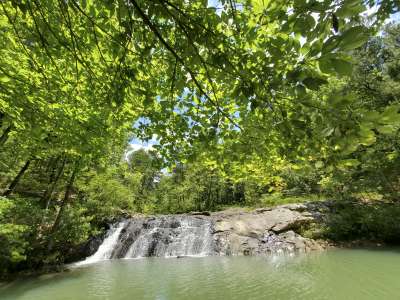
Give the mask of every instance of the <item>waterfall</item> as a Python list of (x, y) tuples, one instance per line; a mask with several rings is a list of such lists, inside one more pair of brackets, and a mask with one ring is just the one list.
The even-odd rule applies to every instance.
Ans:
[(188, 216), (183, 217), (169, 216), (147, 220), (143, 222), (135, 220), (131, 221), (127, 228), (127, 239), (132, 241), (127, 249), (122, 248), (114, 254), (118, 257), (131, 258), (137, 258), (150, 256), (167, 257), (192, 256), (204, 256), (213, 254), (213, 240), (210, 221)]
[[(254, 255), (289, 254), (297, 252), (305, 252), (324, 249), (327, 245), (308, 238), (303, 237), (297, 232), (316, 222), (312, 214), (313, 210), (308, 210), (307, 206), (301, 206), (296, 204), (258, 210), (252, 212), (236, 211), (220, 212), (206, 215), (192, 214), (151, 216), (147, 217), (132, 217), (112, 226), (96, 253), (76, 265), (80, 265), (108, 259), (130, 259), (154, 256), (161, 257), (204, 256), (215, 255)], [(89, 249), (92, 253), (93, 247)]]
[[(309, 206), (297, 204), (279, 206), (272, 208), (264, 208), (249, 212), (241, 210), (237, 211), (224, 211), (216, 213), (202, 214), (197, 213), (176, 215), (164, 215), (143, 217), (139, 216), (130, 218), (111, 227), (102, 243), (95, 254), (78, 264), (79, 265), (110, 259), (130, 259), (154, 256), (161, 257), (203, 256), (216, 255), (253, 255), (292, 254), (298, 252), (305, 252), (325, 249), (328, 245), (302, 236), (299, 232), (318, 221), (313, 215), (320, 216), (321, 206)], [(89, 244), (90, 247), (88, 253), (93, 253), (93, 244)]]
[(77, 266), (108, 259), (123, 258), (137, 258), (153, 256), (161, 257), (204, 256), (214, 254), (214, 241), (212, 233), (212, 224), (210, 220), (199, 218), (192, 216), (159, 216), (161, 217), (135, 218), (129, 219), (119, 223), (111, 227), (102, 243), (95, 254), (76, 264)]
[(76, 263), (77, 266), (82, 265), (93, 263), (103, 260), (110, 259), (114, 248), (117, 245), (119, 236), (121, 232), (125, 225), (125, 221), (112, 226), (111, 227), (108, 231), (105, 238), (103, 242), (99, 247), (98, 249), (92, 256), (88, 257), (83, 261)]

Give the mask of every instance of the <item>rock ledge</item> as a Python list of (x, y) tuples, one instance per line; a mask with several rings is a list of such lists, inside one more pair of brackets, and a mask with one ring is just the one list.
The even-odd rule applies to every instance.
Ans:
[(220, 255), (264, 255), (272, 253), (291, 252), (305, 252), (313, 250), (321, 250), (327, 247), (327, 243), (323, 241), (318, 241), (303, 237), (299, 233), (301, 228), (306, 227), (315, 222), (313, 214), (307, 211), (307, 207), (302, 204), (289, 204), (270, 208), (262, 208), (249, 212), (242, 210), (231, 210), (212, 213), (211, 216), (214, 225), (213, 234), (216, 245), (216, 252)]

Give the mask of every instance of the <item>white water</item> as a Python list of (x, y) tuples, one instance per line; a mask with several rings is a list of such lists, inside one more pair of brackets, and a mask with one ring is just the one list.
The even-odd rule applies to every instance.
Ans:
[(105, 260), (119, 258), (131, 259), (151, 256), (164, 257), (197, 256), (206, 256), (214, 254), (214, 242), (211, 229), (211, 222), (207, 220), (202, 220), (194, 217), (164, 216), (166, 217), (142, 219), (132, 219), (121, 222), (111, 227), (99, 248), (93, 255), (80, 262), (75, 263), (73, 266), (78, 266), (90, 264)]
[[(192, 256), (204, 256), (211, 255), (213, 251), (213, 239), (211, 231), (211, 226), (210, 222), (200, 221), (196, 219), (188, 217), (184, 218), (167, 218), (153, 221), (145, 226), (140, 225), (140, 233), (133, 243), (129, 245), (129, 249), (123, 258), (137, 258), (150, 256), (167, 257)], [(179, 220), (179, 226), (174, 225)], [(130, 228), (136, 228), (133, 223)]]
[(112, 226), (107, 233), (106, 237), (103, 242), (100, 246), (98, 250), (91, 256), (86, 258), (84, 261), (78, 262), (75, 265), (77, 266), (89, 264), (104, 260), (110, 259), (112, 255), (112, 253), (115, 247), (118, 243), (118, 239), (121, 232), (125, 225), (125, 222), (121, 222), (116, 225)]

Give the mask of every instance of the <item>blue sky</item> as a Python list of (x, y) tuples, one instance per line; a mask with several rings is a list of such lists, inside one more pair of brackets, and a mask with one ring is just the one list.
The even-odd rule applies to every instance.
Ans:
[(400, 21), (400, 12), (396, 12), (398, 13), (393, 14), (390, 19), (390, 21), (398, 21), (396, 22)]
[(209, 0), (208, 2), (208, 6), (215, 7), (217, 6), (219, 2), (216, 0)]

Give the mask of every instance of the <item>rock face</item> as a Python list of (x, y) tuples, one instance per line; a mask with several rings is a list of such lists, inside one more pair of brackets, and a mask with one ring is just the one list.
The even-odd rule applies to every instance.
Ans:
[(153, 256), (168, 257), (180, 257), (198, 255), (267, 255), (272, 253), (303, 252), (314, 250), (320, 250), (325, 247), (325, 243), (303, 237), (299, 234), (301, 228), (307, 227), (316, 220), (315, 210), (310, 211), (309, 206), (296, 204), (268, 208), (258, 209), (250, 212), (239, 209), (234, 209), (213, 213), (196, 213), (176, 215), (167, 215), (146, 217), (140, 216), (126, 219), (111, 227), (98, 251), (86, 260), (92, 262), (97, 259), (124, 258), (133, 258)]
[(271, 253), (290, 252), (305, 252), (311, 250), (316, 250), (324, 248), (322, 244), (310, 239), (303, 237), (296, 232), (303, 226), (306, 226), (315, 221), (305, 206), (296, 204), (297, 205), (290, 205), (280, 206), (273, 209), (259, 209), (253, 212), (241, 212), (234, 214), (224, 214), (223, 212), (214, 217), (215, 224), (213, 233), (216, 246), (217, 254), (224, 255), (263, 255)]

